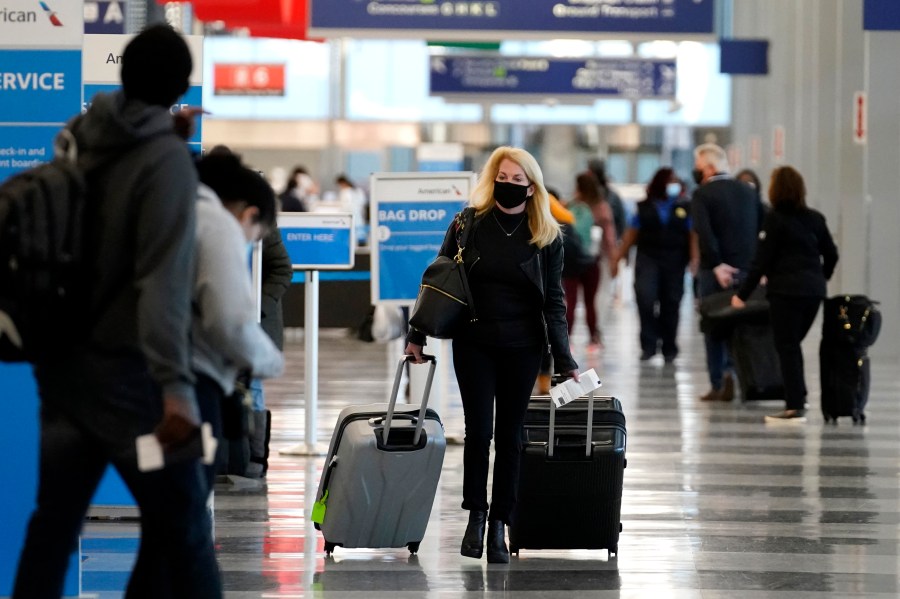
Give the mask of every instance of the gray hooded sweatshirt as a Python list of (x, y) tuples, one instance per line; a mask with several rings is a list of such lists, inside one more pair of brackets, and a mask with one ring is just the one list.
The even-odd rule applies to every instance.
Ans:
[(145, 360), (151, 377), (164, 392), (180, 397), (196, 409), (190, 361), (189, 331), (195, 233), (197, 175), (185, 142), (174, 134), (172, 115), (165, 108), (129, 100), (121, 93), (96, 95), (89, 110), (70, 124), (78, 143), (79, 161), (87, 171), (91, 195), (88, 215), (91, 228), (88, 236), (92, 258), (91, 334), (85, 352), (106, 362)]
[(198, 189), (196, 269), (193, 296), (195, 317), (193, 323), (193, 365), (195, 370), (214, 379), (226, 394), (232, 393), (237, 371), (248, 371), (256, 378), (267, 378), (280, 375), (284, 365), (282, 354), (258, 323), (256, 306), (253, 300), (246, 240), (236, 218), (226, 210), (213, 190), (202, 183)]

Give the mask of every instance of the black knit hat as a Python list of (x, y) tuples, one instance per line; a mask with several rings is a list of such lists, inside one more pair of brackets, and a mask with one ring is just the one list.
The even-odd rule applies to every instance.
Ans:
[(189, 88), (189, 80), (193, 65), (189, 48), (181, 35), (167, 25), (153, 25), (144, 30), (127, 45), (122, 57), (121, 77), (124, 94), (129, 99), (137, 99), (149, 104), (170, 107)]

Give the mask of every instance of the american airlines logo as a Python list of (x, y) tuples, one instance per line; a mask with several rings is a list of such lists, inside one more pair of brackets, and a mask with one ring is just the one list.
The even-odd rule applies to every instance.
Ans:
[[(0, 7), (0, 22), (11, 23), (37, 23), (38, 15), (37, 11), (26, 11)], [(62, 28), (63, 24), (55, 13), (44, 1), (38, 2), (53, 26)]]
[(63, 26), (62, 22), (58, 19), (56, 12), (51, 9), (45, 2), (41, 1), (39, 3), (48, 16), (50, 21), (54, 26), (59, 27)]

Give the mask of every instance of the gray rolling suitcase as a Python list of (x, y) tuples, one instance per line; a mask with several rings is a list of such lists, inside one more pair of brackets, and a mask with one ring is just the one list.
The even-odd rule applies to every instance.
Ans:
[(331, 555), (337, 545), (346, 548), (391, 548), (406, 547), (415, 554), (424, 535), (436, 492), (446, 447), (443, 427), (438, 414), (426, 407), (436, 364), (434, 356), (424, 356), (431, 362), (421, 405), (396, 405), (403, 368), (411, 356), (406, 356), (399, 362), (389, 403), (350, 406), (342, 410), (337, 420), (317, 494), (312, 518), (323, 535), (326, 555)]

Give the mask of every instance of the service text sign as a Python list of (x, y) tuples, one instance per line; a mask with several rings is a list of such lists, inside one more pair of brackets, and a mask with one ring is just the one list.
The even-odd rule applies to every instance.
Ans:
[(474, 174), (470, 172), (447, 173), (381, 173), (372, 175), (370, 191), (372, 264), (372, 302), (405, 305), (415, 303), (422, 274), (428, 265), (437, 255), (446, 233), (456, 214), (467, 205), (474, 182)]

